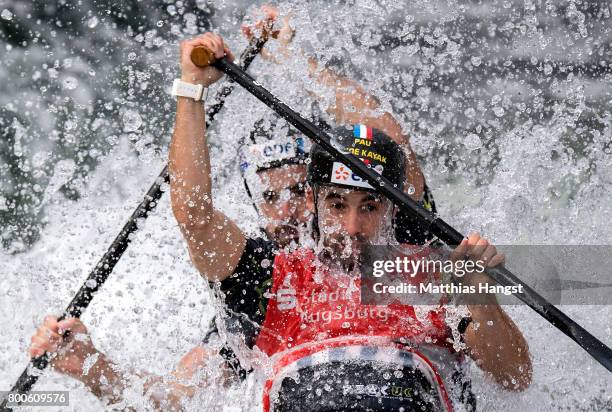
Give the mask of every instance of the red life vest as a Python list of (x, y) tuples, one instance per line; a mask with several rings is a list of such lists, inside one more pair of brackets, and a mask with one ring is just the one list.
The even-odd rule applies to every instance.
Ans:
[(372, 336), (384, 337), (390, 340), (407, 339), (414, 343), (433, 342), (448, 348), (447, 338), (451, 337), (449, 329), (445, 322), (445, 311), (443, 307), (428, 312), (425, 321), (418, 320), (414, 307), (403, 304), (392, 304), (385, 306), (361, 305), (360, 300), (360, 278), (330, 274), (328, 269), (321, 265), (317, 265), (314, 253), (310, 250), (301, 249), (289, 254), (281, 253), (275, 257), (271, 293), (261, 330), (256, 341), (257, 347), (270, 356), (309, 342), (318, 342), (339, 337)]
[[(448, 352), (454, 352), (448, 340), (452, 335), (445, 321), (445, 309), (441, 306), (428, 312), (425, 318), (418, 319), (414, 307), (400, 303), (383, 306), (361, 305), (360, 278), (354, 276), (331, 274), (327, 268), (319, 263), (312, 250), (301, 249), (289, 254), (281, 253), (275, 257), (272, 284), (264, 321), (256, 341), (256, 346), (273, 359), (275, 373), (301, 357), (310, 355), (329, 346), (361, 344), (397, 346), (397, 341), (406, 339), (412, 343), (438, 346)], [(269, 380), (264, 396), (264, 405), (269, 407), (268, 390), (272, 385)], [(451, 403), (445, 393), (447, 407)], [(426, 249), (421, 255), (428, 254)]]

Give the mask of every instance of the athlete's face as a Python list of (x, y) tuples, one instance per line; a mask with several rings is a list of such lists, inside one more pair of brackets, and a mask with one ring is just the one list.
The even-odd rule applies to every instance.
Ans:
[(282, 167), (265, 170), (257, 173), (262, 181), (262, 185), (265, 189), (261, 195), (258, 205), (259, 211), (266, 220), (265, 230), (271, 238), (279, 243), (281, 247), (287, 246), (293, 241), (297, 243), (299, 239), (299, 232), (307, 226), (310, 214), (306, 206), (305, 192), (306, 180), (306, 165), (287, 165)]
[[(391, 226), (392, 205), (385, 197), (366, 191), (340, 188), (335, 186), (324, 186), (318, 189), (318, 224), (323, 246), (329, 250), (335, 258), (342, 260), (357, 256), (361, 253), (361, 249), (367, 244), (377, 244), (387, 239), (382, 237), (387, 235)], [(309, 207), (314, 208), (312, 191), (308, 192)]]

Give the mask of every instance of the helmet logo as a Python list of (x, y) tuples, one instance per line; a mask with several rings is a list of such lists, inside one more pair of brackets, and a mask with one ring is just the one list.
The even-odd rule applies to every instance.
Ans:
[(334, 183), (349, 186), (365, 188), (372, 188), (369, 184), (345, 165), (339, 162), (333, 162), (332, 173), (330, 180), (330, 183)]
[(293, 160), (298, 160), (306, 157), (307, 149), (304, 139), (300, 137), (294, 138), (292, 135), (287, 137), (271, 140), (261, 143), (251, 144), (241, 149), (241, 169), (243, 172), (252, 167), (256, 170), (260, 168), (278, 167), (276, 166), (270, 166), (275, 163), (283, 164), (288, 163)]
[(348, 172), (347, 168), (343, 165), (342, 165), (336, 169), (335, 170), (335, 178), (338, 180), (343, 180), (343, 181), (347, 180), (348, 177), (350, 173)]

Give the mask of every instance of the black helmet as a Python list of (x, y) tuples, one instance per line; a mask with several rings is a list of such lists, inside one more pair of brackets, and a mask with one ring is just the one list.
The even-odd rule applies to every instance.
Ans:
[[(336, 145), (356, 156), (373, 169), (386, 178), (400, 190), (402, 190), (406, 179), (405, 162), (405, 155), (399, 146), (392, 139), (382, 132), (358, 123), (351, 129), (340, 127), (332, 130), (328, 133), (335, 139)], [(314, 144), (310, 152), (310, 162), (308, 166), (308, 180), (311, 185), (334, 185), (354, 187), (369, 190), (374, 190), (366, 181), (353, 172), (350, 168), (333, 158), (322, 146)]]

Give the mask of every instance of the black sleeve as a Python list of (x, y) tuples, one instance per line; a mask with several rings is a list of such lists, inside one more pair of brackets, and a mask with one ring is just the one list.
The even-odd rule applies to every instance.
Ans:
[(272, 282), (272, 275), (274, 259), (278, 249), (276, 243), (260, 238), (255, 239), (248, 239), (242, 256), (233, 274), (220, 283), (220, 290), (224, 300), (226, 313), (223, 317), (229, 333), (238, 333), (243, 335), (248, 346), (252, 348), (264, 319), (268, 302), (267, 293), (270, 289)]

